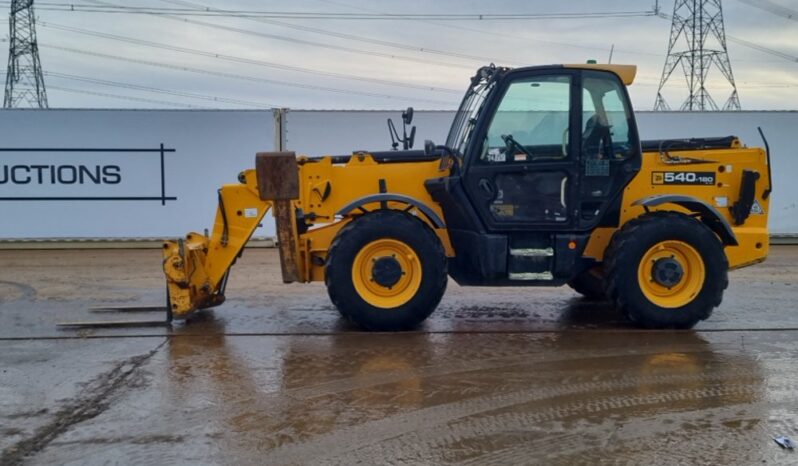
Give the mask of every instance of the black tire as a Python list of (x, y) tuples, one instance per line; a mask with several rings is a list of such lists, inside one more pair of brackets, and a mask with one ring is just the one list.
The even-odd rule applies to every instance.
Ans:
[(603, 300), (608, 298), (605, 292), (605, 280), (601, 273), (600, 269), (590, 269), (580, 273), (567, 283), (573, 290), (582, 295), (587, 299), (592, 300)]
[[(719, 238), (699, 220), (677, 212), (651, 212), (643, 215), (627, 223), (614, 235), (605, 255), (605, 265), (607, 272), (607, 293), (619, 309), (638, 325), (647, 328), (692, 328), (696, 323), (709, 317), (715, 307), (721, 304), (723, 292), (728, 284), (728, 261)], [(699, 255), (704, 268), (703, 284), (691, 300), (678, 307), (666, 307), (655, 304), (645, 296), (638, 275), (639, 264), (651, 248), (664, 241), (679, 241), (692, 247)], [(654, 282), (653, 275), (650, 281)]]
[[(331, 300), (341, 313), (363, 329), (374, 331), (396, 331), (412, 329), (422, 322), (435, 310), (445, 291), (448, 277), (445, 253), (440, 241), (433, 231), (420, 220), (408, 214), (396, 211), (384, 210), (366, 214), (346, 225), (337, 235), (330, 248), (326, 263), (325, 282)], [(421, 277), (420, 284), (412, 297), (399, 306), (387, 308), (372, 305), (359, 294), (355, 286), (353, 275), (353, 265), (360, 250), (375, 241), (385, 239), (399, 241), (410, 247), (420, 263)]]

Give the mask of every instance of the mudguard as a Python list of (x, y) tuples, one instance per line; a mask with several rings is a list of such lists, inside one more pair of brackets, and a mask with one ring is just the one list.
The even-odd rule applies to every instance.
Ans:
[(724, 245), (731, 246), (738, 246), (738, 241), (731, 227), (726, 219), (712, 206), (702, 200), (691, 196), (681, 195), (665, 195), (654, 195), (637, 200), (632, 205), (647, 207), (655, 207), (660, 205), (669, 203), (681, 206), (691, 211), (699, 214), (701, 220), (720, 237)]

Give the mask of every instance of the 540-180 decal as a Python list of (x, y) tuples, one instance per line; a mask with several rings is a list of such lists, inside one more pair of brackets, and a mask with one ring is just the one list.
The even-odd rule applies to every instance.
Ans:
[(652, 184), (659, 185), (715, 185), (715, 172), (695, 172), (681, 171), (679, 172), (652, 172)]

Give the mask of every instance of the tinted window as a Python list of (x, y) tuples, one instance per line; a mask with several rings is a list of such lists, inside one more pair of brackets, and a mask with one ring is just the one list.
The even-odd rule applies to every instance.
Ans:
[(513, 82), (508, 87), (493, 117), (484, 142), (480, 157), (484, 163), (507, 163), (559, 159), (567, 157), (568, 153), (567, 146), (569, 121), (571, 76), (548, 76), (521, 79)]
[(583, 78), (582, 102), (583, 106), (582, 125), (582, 141), (583, 157), (590, 159), (622, 159), (628, 157), (631, 151), (629, 128), (630, 113), (621, 84), (614, 76), (603, 73), (598, 73), (586, 71)]

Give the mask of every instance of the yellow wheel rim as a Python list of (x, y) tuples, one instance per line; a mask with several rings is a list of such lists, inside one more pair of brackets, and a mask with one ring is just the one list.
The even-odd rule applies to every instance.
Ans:
[(667, 240), (656, 244), (645, 253), (638, 267), (638, 282), (643, 293), (648, 300), (659, 307), (668, 308), (678, 308), (691, 302), (700, 292), (703, 286), (705, 278), (705, 267), (702, 257), (695, 248), (685, 242), (673, 240)]
[(420, 259), (412, 248), (402, 241), (387, 238), (374, 241), (364, 246), (355, 257), (352, 268), (352, 281), (359, 296), (372, 306), (389, 309), (398, 307), (410, 301), (420, 287), (422, 278), (422, 271)]

